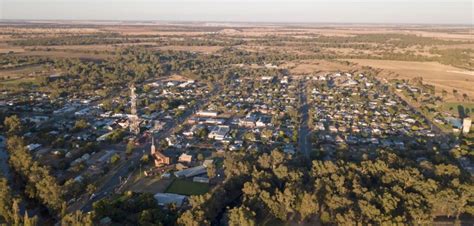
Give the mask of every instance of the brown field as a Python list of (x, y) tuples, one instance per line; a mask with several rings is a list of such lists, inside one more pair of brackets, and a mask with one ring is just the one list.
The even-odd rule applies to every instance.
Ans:
[(115, 32), (124, 35), (136, 36), (139, 35), (154, 35), (173, 36), (177, 35), (179, 36), (202, 35), (207, 33), (204, 31), (184, 31), (174, 30), (173, 27), (167, 27), (145, 26), (107, 26), (102, 29), (104, 31), (111, 32)]
[(80, 45), (68, 45), (46, 46), (23, 47), (11, 46), (4, 43), (0, 43), (0, 51), (3, 51), (4, 48), (17, 48), (22, 49), (22, 52), (28, 51), (43, 50), (49, 49), (52, 50), (76, 51), (82, 52), (93, 51), (113, 51), (118, 49), (122, 47), (135, 46), (154, 46), (158, 44), (155, 42), (142, 42), (138, 43), (129, 43), (107, 44), (102, 44)]
[(411, 79), (415, 77), (422, 77), (424, 82), (428, 84), (434, 85), (437, 93), (440, 94), (443, 89), (449, 92), (447, 101), (454, 101), (456, 100), (452, 94), (452, 89), (457, 89), (461, 94), (466, 93), (470, 97), (474, 97), (474, 71), (468, 71), (435, 62), (417, 62), (397, 61), (379, 60), (357, 59), (352, 59), (347, 61), (356, 63), (360, 65), (383, 69), (383, 72), (379, 75), (388, 79)]
[(343, 27), (334, 26), (327, 28), (290, 28), (286, 29), (281, 27), (276, 27), (240, 28), (238, 32), (222, 32), (223, 34), (231, 36), (235, 35), (251, 37), (259, 37), (269, 35), (296, 35), (302, 37), (310, 35), (338, 36), (343, 37), (353, 36), (359, 34), (406, 34), (419, 35), (425, 37), (430, 37), (449, 40), (468, 40), (472, 41), (472, 29), (466, 33), (452, 33), (448, 31), (440, 31), (436, 30), (428, 31), (416, 30), (415, 28), (411, 29), (406, 28), (386, 27), (363, 26)]
[(303, 61), (293, 61), (285, 64), (280, 67), (289, 69), (291, 74), (300, 75), (308, 75), (315, 74), (320, 72), (337, 71), (341, 71), (355, 69), (349, 65), (343, 64), (337, 61), (319, 60), (305, 60)]
[(218, 46), (162, 46), (158, 47), (153, 48), (155, 49), (164, 50), (168, 50), (183, 51), (198, 52), (208, 54), (214, 53), (222, 49), (224, 47)]
[[(434, 47), (440, 50), (457, 48), (474, 50), (472, 36), (474, 29), (467, 27), (431, 27), (383, 25), (339, 25), (335, 24), (319, 25), (311, 25), (253, 24), (249, 23), (233, 24), (207, 24), (203, 23), (191, 24), (161, 24), (156, 22), (140, 23), (75, 22), (55, 22), (61, 25), (67, 24), (72, 26), (44, 27), (29, 27), (7, 26), (0, 27), (0, 54), (12, 52), (19, 56), (45, 56), (55, 58), (73, 58), (101, 60), (111, 57), (113, 52), (123, 47), (132, 46), (144, 46), (152, 50), (167, 50), (188, 51), (209, 54), (216, 53), (224, 47), (218, 46), (184, 46), (178, 45), (160, 46), (156, 40), (178, 40), (184, 37), (190, 37), (200, 39), (212, 39), (211, 34), (227, 40), (240, 39), (251, 41), (260, 40), (266, 36), (294, 37), (302, 40), (319, 36), (341, 36), (346, 37), (361, 34), (409, 34), (448, 40), (458, 40), (471, 42), (464, 44), (428, 46), (413, 45), (406, 48), (394, 47), (388, 47), (381, 43), (363, 43), (371, 46), (367, 49), (355, 49), (348, 47), (322, 47), (318, 44), (314, 44), (314, 49), (298, 45), (298, 41), (282, 41), (278, 46), (271, 43), (255, 44), (251, 43), (234, 47), (253, 52), (271, 52), (300, 55), (311, 55), (316, 53), (340, 56), (341, 58), (365, 55), (379, 56), (387, 52), (392, 52), (402, 54), (409, 52), (429, 57), (438, 57), (430, 52)], [(381, 76), (385, 78), (398, 78), (409, 79), (420, 75), (426, 83), (434, 85), (439, 94), (443, 89), (449, 92), (448, 101), (457, 101), (452, 94), (452, 89), (457, 89), (461, 94), (465, 93), (472, 98), (474, 94), (474, 76), (472, 72), (433, 62), (417, 62), (357, 59), (348, 61), (364, 66), (369, 66), (382, 69)], [(140, 39), (138, 43), (106, 44), (23, 47), (11, 45), (7, 42), (17, 37), (33, 38), (38, 37), (57, 37), (70, 34), (91, 34), (103, 32), (112, 32)], [(289, 69), (292, 74), (299, 75), (305, 75), (328, 71), (356, 70), (358, 66), (342, 63), (335, 60), (303, 60), (283, 63), (280, 67)], [(20, 69), (0, 72), (0, 76), (13, 78), (27, 78), (36, 67), (29, 69)], [(17, 33), (23, 36), (14, 36), (9, 33)], [(74, 23), (82, 26), (75, 28)]]
[(25, 52), (25, 49), (23, 47), (15, 46), (8, 45), (7, 43), (0, 43), (0, 54), (14, 52), (16, 53), (21, 52)]
[(95, 28), (43, 28), (39, 28), (41, 27), (36, 28), (30, 27), (26, 28), (14, 27), (3, 27), (2, 26), (1, 31), (7, 33), (13, 33), (34, 34), (39, 34), (43, 35), (46, 34), (50, 35), (55, 34), (62, 34), (60, 35), (69, 34), (87, 34), (100, 32), (102, 30)]

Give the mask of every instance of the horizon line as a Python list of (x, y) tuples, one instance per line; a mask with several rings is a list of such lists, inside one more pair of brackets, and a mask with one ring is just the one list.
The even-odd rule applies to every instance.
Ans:
[[(5, 22), (22, 22), (27, 23), (44, 22), (48, 22), (52, 23), (57, 22), (79, 22), (96, 22), (103, 23), (107, 22), (134, 23), (140, 22), (144, 23), (149, 23), (153, 22), (185, 24), (200, 23), (211, 23), (234, 24), (255, 24), (278, 25), (393, 25), (391, 26), (398, 25), (423, 26), (468, 26), (472, 27), (474, 23), (425, 23), (421, 22), (417, 23), (389, 22), (326, 22), (322, 21), (316, 22), (315, 21), (305, 22), (273, 21), (241, 21), (209, 20), (159, 20), (161, 19), (153, 20), (143, 20), (125, 19), (121, 20), (115, 19), (9, 19), (1, 18), (0, 23)], [(158, 23), (153, 25), (159, 25)], [(82, 23), (85, 24), (89, 23)], [(140, 24), (143, 25), (147, 24)]]

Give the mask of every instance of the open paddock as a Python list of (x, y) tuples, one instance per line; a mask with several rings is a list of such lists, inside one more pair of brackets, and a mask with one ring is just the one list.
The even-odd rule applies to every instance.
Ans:
[(435, 86), (436, 93), (441, 96), (442, 90), (446, 90), (448, 94), (446, 101), (454, 101), (458, 100), (454, 96), (452, 90), (457, 89), (460, 96), (465, 93), (472, 99), (474, 96), (474, 71), (469, 71), (446, 65), (435, 62), (414, 62), (402, 61), (380, 60), (358, 59), (349, 59), (348, 61), (364, 66), (369, 66), (374, 68), (378, 68), (384, 70), (379, 74), (382, 78), (393, 79), (412, 79), (416, 77), (423, 77), (423, 82)]

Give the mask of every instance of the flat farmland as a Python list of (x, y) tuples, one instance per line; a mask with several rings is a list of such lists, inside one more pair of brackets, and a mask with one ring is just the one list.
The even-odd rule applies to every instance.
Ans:
[(456, 101), (456, 99), (453, 95), (452, 91), (455, 89), (461, 94), (465, 93), (472, 98), (474, 97), (474, 71), (469, 71), (446, 65), (435, 62), (414, 62), (402, 61), (380, 60), (358, 59), (350, 59), (349, 61), (364, 66), (370, 66), (370, 67), (382, 69), (384, 71), (379, 75), (388, 79), (411, 79), (415, 77), (422, 77), (424, 82), (433, 86), (434, 84), (437, 94), (441, 95), (443, 89), (449, 93), (446, 101)]
[(0, 54), (10, 53), (14, 53), (25, 52), (25, 49), (23, 47), (17, 46), (13, 46), (6, 43), (0, 43)]

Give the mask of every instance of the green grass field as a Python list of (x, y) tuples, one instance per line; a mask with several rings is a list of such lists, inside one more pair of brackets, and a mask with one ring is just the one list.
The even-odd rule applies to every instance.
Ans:
[(184, 195), (201, 195), (206, 193), (209, 189), (209, 185), (204, 183), (199, 183), (186, 180), (177, 179), (166, 189), (165, 193), (174, 193)]
[(474, 102), (447, 102), (449, 103), (444, 103), (442, 106), (442, 111), (448, 112), (454, 115), (455, 116), (459, 117), (459, 114), (460, 110), (464, 112), (465, 115), (470, 115), (472, 118), (474, 115)]

